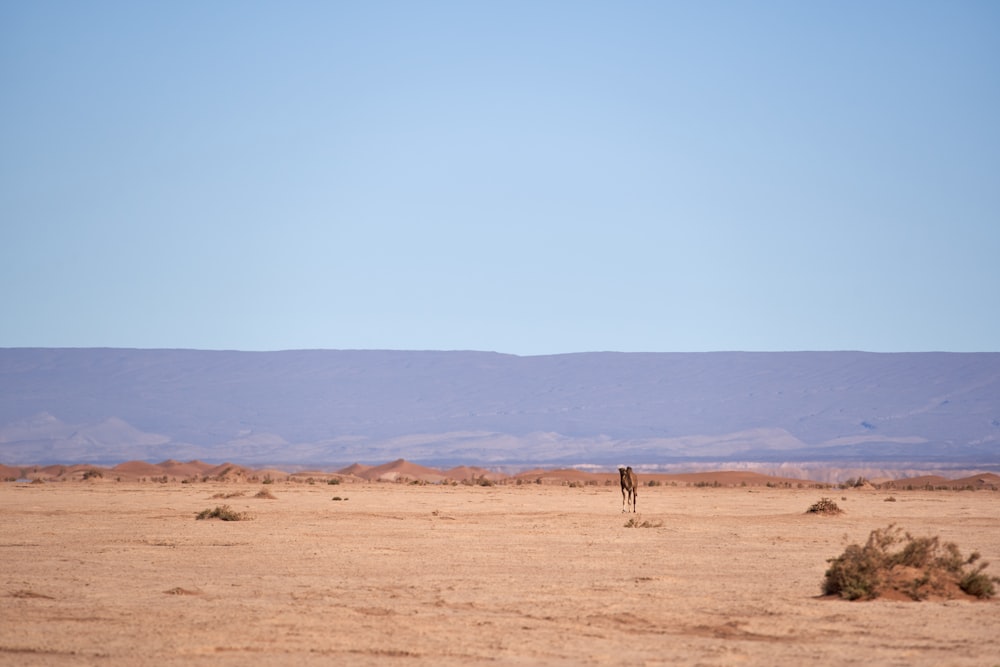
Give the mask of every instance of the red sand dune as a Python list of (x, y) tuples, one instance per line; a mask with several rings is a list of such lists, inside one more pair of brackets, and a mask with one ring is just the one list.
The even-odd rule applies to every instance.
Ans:
[(251, 469), (232, 463), (226, 462), (213, 467), (203, 473), (210, 478), (225, 479), (237, 479), (243, 477), (254, 476), (255, 472)]
[(950, 486), (963, 487), (967, 486), (976, 487), (1000, 486), (1000, 476), (991, 472), (949, 481)]
[(0, 464), (0, 479), (6, 480), (11, 479), (17, 479), (21, 477), (21, 468), (17, 468), (4, 465)]
[(402, 479), (408, 479), (434, 483), (442, 481), (446, 478), (441, 471), (409, 462), (404, 459), (398, 459), (388, 463), (370, 468), (357, 476), (374, 481), (396, 481)]
[(206, 474), (214, 465), (195, 460), (184, 462), (168, 459), (157, 464), (167, 474), (171, 476), (181, 478), (200, 477)]
[(164, 469), (157, 465), (142, 461), (133, 460), (122, 463), (115, 466), (111, 469), (113, 472), (128, 476), (134, 476), (138, 477), (145, 476), (154, 476), (158, 477), (165, 474)]
[(372, 468), (372, 466), (359, 463), (356, 462), (347, 467), (337, 471), (338, 473), (346, 475), (355, 475), (359, 476), (363, 473)]
[[(592, 472), (570, 468), (552, 469), (535, 468), (512, 476), (475, 466), (456, 466), (445, 471), (420, 465), (401, 458), (378, 466), (357, 463), (333, 472), (314, 470), (292, 473), (274, 468), (254, 469), (231, 463), (216, 465), (195, 460), (183, 462), (168, 459), (157, 464), (135, 460), (125, 462), (110, 468), (86, 464), (13, 467), (0, 464), (0, 480), (11, 480), (25, 477), (47, 480), (81, 480), (87, 471), (96, 470), (104, 475), (98, 479), (135, 481), (143, 478), (161, 478), (165, 476), (178, 481), (195, 478), (205, 478), (238, 481), (269, 478), (277, 482), (292, 479), (341, 477), (356, 481), (416, 481), (435, 483), (485, 478), (493, 482), (514, 481), (561, 485), (567, 484), (616, 485), (619, 479), (618, 471)], [(644, 486), (652, 482), (685, 486), (705, 485), (730, 486), (785, 486), (800, 487), (815, 484), (812, 480), (773, 476), (747, 471), (722, 470), (690, 473), (646, 473), (638, 471), (640, 484)], [(962, 489), (967, 488), (993, 489), (1000, 487), (1000, 475), (990, 471), (953, 480), (939, 475), (927, 475), (889, 480), (897, 489), (934, 487)]]

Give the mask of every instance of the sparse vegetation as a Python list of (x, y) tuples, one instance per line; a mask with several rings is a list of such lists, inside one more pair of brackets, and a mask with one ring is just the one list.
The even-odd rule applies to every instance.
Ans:
[(831, 499), (826, 497), (825, 496), (811, 506), (807, 511), (807, 513), (811, 513), (825, 515), (835, 515), (843, 513), (843, 510)]
[[(948, 598), (956, 596), (959, 591), (978, 598), (989, 598), (995, 594), (995, 583), (1000, 583), (1000, 579), (986, 575), (983, 570), (989, 565), (984, 562), (972, 567), (981, 556), (975, 552), (965, 559), (954, 543), (941, 543), (938, 537), (914, 537), (891, 524), (886, 528), (872, 531), (865, 545), (852, 544), (839, 556), (827, 561), (832, 564), (825, 574), (822, 589), (825, 595), (836, 595), (849, 600), (870, 600), (892, 592), (917, 600), (923, 600), (933, 595)], [(897, 551), (891, 550), (898, 545), (903, 547)]]
[(624, 527), (631, 528), (651, 528), (660, 527), (664, 524), (661, 521), (652, 522), (648, 520), (642, 520), (632, 516), (624, 525)]
[(884, 502), (896, 502), (897, 500), (895, 497), (890, 495), (884, 499)]
[(268, 489), (262, 489), (254, 495), (254, 498), (263, 499), (276, 499), (276, 496), (271, 493)]
[(334, 477), (327, 480), (328, 485), (337, 485), (341, 484), (341, 482), (340, 478), (338, 478)]
[(228, 505), (222, 505), (214, 508), (204, 510), (196, 516), (196, 520), (201, 520), (217, 518), (223, 521), (240, 521), (249, 520), (253, 518), (249, 513), (243, 512), (238, 512), (234, 510)]
[(101, 471), (94, 469), (89, 469), (83, 473), (82, 480), (88, 480), (94, 478), (103, 478), (103, 474)]
[(235, 491), (231, 492), (223, 492), (215, 493), (212, 497), (212, 499), (226, 499), (238, 497), (241, 497), (245, 495), (245, 491)]

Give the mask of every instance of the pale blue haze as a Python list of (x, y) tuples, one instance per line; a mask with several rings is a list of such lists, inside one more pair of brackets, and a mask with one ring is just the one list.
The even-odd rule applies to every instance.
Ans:
[(753, 350), (1000, 351), (1000, 2), (915, 2), (13, 2), (0, 5), (0, 347), (150, 347), (267, 350), (298, 348), (479, 349), (527, 355), (594, 350), (649, 351)]

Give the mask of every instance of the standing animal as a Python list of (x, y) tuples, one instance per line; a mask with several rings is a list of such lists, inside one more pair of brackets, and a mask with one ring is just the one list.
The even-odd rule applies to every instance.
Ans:
[(622, 513), (627, 512), (626, 505), (631, 506), (632, 511), (636, 512), (636, 505), (638, 485), (637, 476), (630, 466), (625, 467), (619, 467), (621, 488), (623, 499), (623, 506)]

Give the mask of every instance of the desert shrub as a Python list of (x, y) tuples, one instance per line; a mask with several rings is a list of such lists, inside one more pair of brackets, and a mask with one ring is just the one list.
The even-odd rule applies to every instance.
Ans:
[(267, 476), (266, 474), (262, 482), (264, 484), (273, 484), (274, 482), (273, 478), (268, 474)]
[(265, 489), (261, 489), (261, 490), (257, 492), (254, 496), (254, 498), (263, 499), (277, 499), (269, 490)]
[(897, 500), (895, 497), (890, 495), (884, 499), (884, 502), (896, 502)]
[(86, 480), (94, 478), (103, 478), (103, 474), (100, 470), (91, 469), (86, 471), (85, 471), (82, 478)]
[(341, 482), (340, 478), (331, 478), (327, 480), (328, 485), (339, 485)]
[(631, 517), (624, 525), (624, 527), (635, 528), (651, 528), (660, 527), (663, 525), (661, 521), (652, 522), (648, 520), (641, 520), (635, 517)]
[[(942, 543), (938, 537), (914, 537), (891, 524), (886, 528), (872, 531), (865, 545), (851, 544), (840, 556), (827, 560), (831, 565), (827, 571), (822, 586), (824, 594), (837, 596), (850, 600), (865, 600), (874, 599), (890, 591), (898, 592), (914, 600), (925, 600), (931, 595), (952, 597), (956, 589), (979, 598), (992, 597), (995, 593), (994, 582), (1000, 582), (999, 578), (987, 576), (983, 571), (989, 563), (981, 563), (973, 569), (966, 569), (981, 557), (975, 552), (965, 559), (955, 543)], [(899, 544), (900, 550), (891, 550)]]
[(345, 501), (349, 499), (346, 497), (335, 496), (331, 499), (334, 501)]
[(835, 515), (843, 512), (835, 502), (829, 498), (823, 497), (811, 506), (806, 513), (810, 513), (826, 515)]
[(201, 520), (217, 518), (223, 521), (240, 521), (253, 519), (251, 515), (245, 512), (237, 512), (227, 505), (216, 506), (214, 509), (208, 509), (204, 510), (197, 515), (196, 519)]

